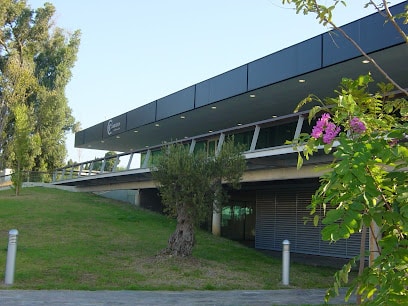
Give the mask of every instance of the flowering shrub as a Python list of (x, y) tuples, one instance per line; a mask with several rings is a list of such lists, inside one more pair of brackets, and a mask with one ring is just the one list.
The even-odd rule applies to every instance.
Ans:
[(365, 132), (366, 130), (365, 124), (357, 117), (354, 117), (350, 122), (350, 127), (351, 131), (357, 134), (361, 134)]
[[(334, 242), (341, 239), (346, 239), (357, 233), (361, 234), (362, 251), (368, 249), (364, 244), (367, 230), (375, 244), (369, 248), (371, 252), (364, 252), (354, 258), (336, 273), (333, 288), (327, 291), (326, 300), (338, 293), (339, 287), (349, 282), (348, 275), (351, 269), (358, 261), (370, 256), (370, 265), (366, 267), (360, 265), (359, 275), (351, 284), (347, 297), (354, 293), (360, 296), (362, 301), (371, 305), (408, 305), (408, 155), (408, 101), (404, 98), (396, 98), (387, 94), (393, 90), (391, 85), (379, 84), (380, 90), (374, 96), (368, 93), (368, 84), (373, 81), (369, 74), (355, 80), (343, 79), (339, 90), (336, 91), (336, 97), (323, 100), (311, 95), (302, 101), (296, 110), (310, 102), (319, 103), (309, 111), (309, 122), (323, 112), (310, 134), (301, 134), (299, 138), (291, 142), (299, 152), (298, 169), (302, 166), (304, 158), (309, 160), (312, 155), (323, 147), (325, 153), (333, 155), (333, 160), (329, 167), (329, 171), (320, 178), (321, 184), (313, 197), (309, 207), (315, 224), (323, 223), (322, 239)], [(317, 213), (321, 206), (325, 212), (322, 219)]]
[(340, 132), (341, 128), (336, 126), (333, 122), (329, 122), (330, 116), (330, 114), (326, 113), (324, 113), (321, 118), (317, 121), (317, 123), (313, 128), (311, 135), (313, 138), (317, 139), (321, 137), (323, 134), (323, 142), (326, 144), (330, 144), (338, 134)]

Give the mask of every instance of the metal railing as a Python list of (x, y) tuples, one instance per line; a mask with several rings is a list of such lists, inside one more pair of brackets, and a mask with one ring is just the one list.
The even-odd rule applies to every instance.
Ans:
[[(22, 172), (23, 182), (26, 183), (51, 183), (52, 181), (53, 176), (53, 172), (28, 171), (24, 171)], [(8, 174), (6, 175), (0, 175), (0, 187), (8, 186), (12, 185), (12, 175), (14, 174)]]
[(291, 145), (280, 145), (272, 147), (257, 149), (257, 143), (261, 128), (282, 125), (286, 123), (297, 122), (296, 128), (293, 132), (293, 139), (298, 137), (301, 132), (304, 120), (307, 116), (308, 112), (299, 113), (261, 121), (196, 136), (168, 143), (158, 145), (112, 156), (107, 156), (88, 161), (73, 164), (54, 170), (52, 182), (59, 182), (63, 181), (89, 177), (103, 174), (127, 171), (138, 169), (148, 169), (152, 156), (152, 152), (159, 150), (165, 145), (173, 143), (178, 143), (189, 144), (192, 153), (197, 142), (209, 139), (213, 139), (218, 136), (218, 150), (220, 149), (226, 136), (245, 132), (252, 131), (252, 140), (247, 151), (244, 152), (246, 158), (254, 158), (261, 157), (265, 151), (265, 156), (288, 154), (294, 152)]

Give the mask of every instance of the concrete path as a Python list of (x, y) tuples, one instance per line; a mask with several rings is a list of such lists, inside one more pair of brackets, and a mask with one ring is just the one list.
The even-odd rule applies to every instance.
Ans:
[[(58, 290), (0, 290), (0, 306), (36, 306), (43, 305), (52, 306), (56, 305), (67, 306), (74, 306), (129, 305), (142, 305), (146, 306), (151, 305), (157, 306), (166, 305), (176, 305), (185, 306), (198, 305), (202, 306), (211, 305), (230, 306), (249, 305), (253, 306), (278, 305), (320, 305), (324, 304), (323, 298), (326, 290), (315, 289), (303, 290), (286, 289), (288, 290), (234, 291), (136, 291), (80, 291)], [(329, 303), (345, 305), (343, 298), (339, 297)], [(355, 303), (355, 299), (349, 302)]]

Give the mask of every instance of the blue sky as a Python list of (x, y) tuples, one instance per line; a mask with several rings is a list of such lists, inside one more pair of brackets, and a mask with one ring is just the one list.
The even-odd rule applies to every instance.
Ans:
[[(294, 10), (289, 6), (282, 6), (281, 0), (175, 0), (171, 1), (159, 0), (118, 0), (114, 1), (100, 0), (26, 0), (32, 8), (37, 8), (50, 1), (56, 7), (55, 24), (71, 32), (78, 29), (82, 32), (80, 48), (72, 79), (66, 89), (66, 94), (76, 120), (81, 122), (82, 128), (86, 128), (197, 83), (317, 35), (328, 30), (317, 22), (313, 16), (296, 15)], [(334, 17), (335, 24), (342, 25), (372, 13), (374, 9), (364, 9), (364, 4), (369, 0), (349, 0), (346, 8), (341, 8)], [(68, 157), (76, 161), (84, 161), (103, 156), (105, 152), (74, 148), (74, 135), (67, 135)], [(394, 5), (404, 1), (389, 1)], [(331, 0), (322, 0), (323, 3), (330, 4)]]

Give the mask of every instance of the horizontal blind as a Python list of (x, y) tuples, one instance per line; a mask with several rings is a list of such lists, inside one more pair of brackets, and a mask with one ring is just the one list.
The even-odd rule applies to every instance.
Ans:
[(358, 254), (360, 247), (360, 234), (353, 235), (349, 240), (341, 240), (335, 243), (331, 243), (321, 240), (321, 225), (314, 227), (312, 219), (305, 224), (304, 219), (310, 217), (309, 210), (307, 207), (310, 203), (316, 187), (298, 185), (294, 186), (285, 186), (279, 185), (266, 190), (258, 190), (256, 196), (256, 224), (255, 247), (261, 249), (281, 251), (283, 240), (288, 239), (291, 244), (291, 251), (298, 253), (321, 255), (350, 258)]
[(272, 192), (265, 191), (258, 194), (256, 198), (256, 208), (255, 247), (261, 249), (271, 250), (275, 250), (277, 246), (275, 244), (275, 234), (276, 230), (275, 221), (275, 194), (276, 193)]

